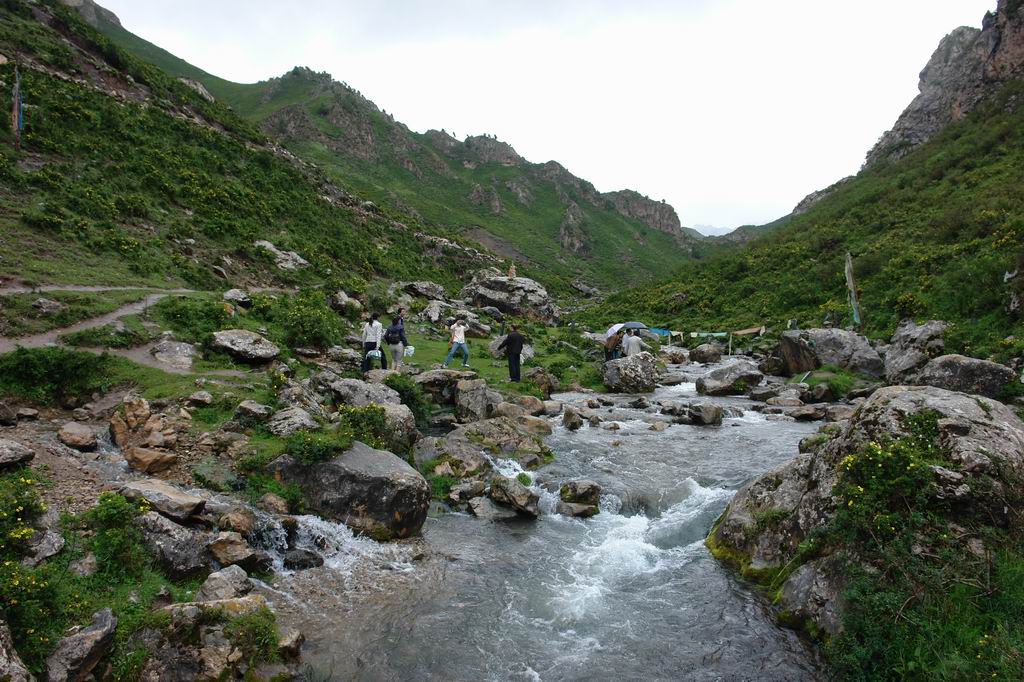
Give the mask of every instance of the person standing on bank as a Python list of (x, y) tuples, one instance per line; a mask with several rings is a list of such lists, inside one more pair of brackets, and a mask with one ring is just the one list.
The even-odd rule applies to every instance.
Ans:
[(460, 317), (456, 321), (450, 328), (450, 346), (448, 354), (443, 363), (443, 367), (447, 368), (457, 352), (461, 352), (463, 356), (463, 368), (469, 368), (469, 354), (468, 347), (465, 336), (467, 326), (464, 318)]
[(381, 343), (383, 335), (383, 328), (380, 322), (378, 313), (373, 313), (370, 321), (365, 323), (362, 331), (363, 357), (361, 365), (361, 371), (365, 373), (370, 370), (372, 364), (372, 360), (369, 354), (373, 351), (378, 351), (380, 354), (381, 369), (387, 369), (387, 362), (383, 352), (381, 350)]
[(605, 362), (619, 358), (622, 349), (623, 339), (623, 330), (620, 330), (608, 338), (605, 343)]
[(629, 329), (626, 336), (622, 341), (623, 355), (627, 357), (637, 354), (645, 350), (650, 350), (650, 346), (640, 338), (639, 334), (634, 329)]
[(398, 316), (394, 318), (391, 324), (384, 333), (383, 340), (388, 346), (392, 359), (393, 369), (400, 370), (402, 365), (402, 360), (405, 347), (409, 345), (404, 330), (404, 323), (400, 311)]
[(507, 353), (509, 377), (511, 382), (520, 382), (521, 355), (524, 344), (524, 338), (518, 331), (516, 325), (511, 325), (511, 331), (499, 345), (498, 350), (505, 349)]

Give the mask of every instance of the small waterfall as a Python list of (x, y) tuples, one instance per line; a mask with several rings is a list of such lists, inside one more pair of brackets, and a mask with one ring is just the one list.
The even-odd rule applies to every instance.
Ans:
[(489, 462), (497, 474), (504, 477), (515, 478), (522, 474), (530, 479), (530, 483), (527, 487), (539, 497), (538, 505), (542, 515), (557, 516), (555, 509), (560, 499), (558, 495), (536, 484), (536, 473), (524, 469), (516, 460), (510, 459), (496, 458), (486, 455)]
[(296, 525), (290, 538), (288, 529), (276, 518), (257, 509), (252, 509), (256, 516), (256, 526), (250, 538), (251, 543), (271, 556), (275, 573), (290, 574), (290, 570), (284, 566), (284, 556), (290, 549), (303, 549), (312, 551), (324, 558), (324, 567), (343, 573), (348, 573), (356, 562), (369, 559), (379, 566), (393, 570), (407, 571), (412, 569), (410, 558), (411, 551), (405, 546), (377, 542), (369, 538), (355, 534), (346, 525), (313, 515), (301, 515), (293, 517)]

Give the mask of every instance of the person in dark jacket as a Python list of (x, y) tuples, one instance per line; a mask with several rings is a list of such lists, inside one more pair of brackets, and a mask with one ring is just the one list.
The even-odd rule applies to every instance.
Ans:
[(523, 337), (518, 331), (516, 326), (512, 324), (510, 333), (505, 338), (498, 347), (498, 351), (505, 349), (507, 356), (510, 381), (515, 382), (520, 382), (520, 375), (521, 355), (525, 341)]
[(384, 333), (383, 340), (388, 346), (391, 356), (394, 370), (401, 370), (404, 351), (405, 347), (409, 345), (405, 335), (404, 322), (400, 311), (399, 316), (393, 318), (392, 325), (388, 327)]

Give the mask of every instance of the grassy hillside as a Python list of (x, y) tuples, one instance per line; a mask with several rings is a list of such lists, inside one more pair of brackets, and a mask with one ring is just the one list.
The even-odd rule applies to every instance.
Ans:
[[(430, 255), (414, 234), (379, 211), (367, 211), (309, 168), (275, 153), (260, 132), (221, 105), (208, 102), (170, 76), (119, 49), (65, 8), (42, 6), (39, 22), (22, 1), (8, 0), (0, 6), (0, 52), (12, 59), (0, 67), (0, 80), (11, 84), (15, 59), (21, 62), (26, 119), (23, 152), (13, 153), (8, 117), (0, 118), (0, 228), (6, 237), (0, 244), (0, 275), (50, 283), (220, 286), (211, 266), (222, 265), (236, 282), (309, 284), (354, 275), (369, 277), (382, 273), (393, 279), (427, 277), (454, 287), (472, 266), (460, 252)], [(312, 266), (294, 273), (278, 270), (254, 242), (262, 238), (301, 254)], [(10, 107), (10, 87), (4, 87), (0, 106)]]
[[(1012, 83), (994, 101), (948, 129), (899, 162), (870, 168), (809, 209), (742, 249), (720, 253), (700, 263), (689, 263), (671, 280), (616, 295), (590, 314), (596, 322), (614, 318), (638, 318), (679, 329), (737, 329), (763, 323), (780, 329), (792, 317), (805, 326), (820, 324), (826, 311), (846, 312), (843, 264), (847, 250), (853, 255), (867, 333), (882, 336), (890, 334), (901, 315), (949, 320), (957, 325), (949, 337), (955, 349), (974, 354), (1007, 356), (1021, 352), (1024, 333), (1020, 318), (1008, 313), (1009, 287), (1003, 274), (1016, 268), (1024, 257), (1024, 112), (1018, 103), (1024, 93), (1024, 85)], [(1003, 341), (1012, 334), (1017, 341)]]
[[(338, 185), (392, 209), (416, 216), (439, 232), (461, 234), (521, 263), (548, 282), (563, 285), (578, 277), (599, 285), (616, 286), (623, 281), (638, 282), (672, 274), (680, 262), (701, 248), (702, 240), (685, 233), (671, 235), (621, 214), (588, 183), (575, 177), (556, 164), (531, 164), (520, 159), (513, 165), (491, 160), (473, 150), (473, 139), (463, 142), (433, 130), (425, 135), (412, 132), (346, 84), (334, 82), (329, 75), (298, 68), (280, 78), (253, 84), (236, 84), (206, 73), (114, 24), (101, 22), (99, 27), (111, 40), (141, 59), (149, 61), (174, 76), (199, 80), (218, 99), (302, 158), (315, 163)], [(575, 205), (580, 210), (573, 225), (564, 226)]]

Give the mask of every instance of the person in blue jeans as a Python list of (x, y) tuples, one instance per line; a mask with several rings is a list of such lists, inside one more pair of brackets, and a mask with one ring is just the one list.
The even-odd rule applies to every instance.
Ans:
[(461, 352), (463, 356), (463, 368), (469, 368), (469, 354), (468, 347), (466, 343), (465, 334), (467, 326), (464, 318), (458, 318), (454, 324), (450, 327), (450, 348), (443, 364), (444, 367), (447, 368), (457, 352)]

